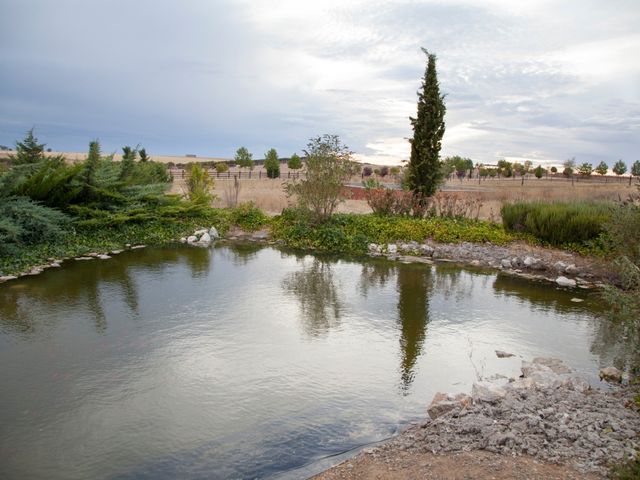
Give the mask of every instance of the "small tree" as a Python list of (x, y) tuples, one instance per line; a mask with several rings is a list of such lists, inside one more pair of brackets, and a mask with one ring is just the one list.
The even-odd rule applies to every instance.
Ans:
[(602, 176), (606, 175), (608, 171), (608, 165), (603, 161), (601, 161), (597, 166), (595, 169), (596, 173), (597, 173)]
[(427, 55), (427, 65), (422, 84), (422, 89), (418, 94), (417, 117), (410, 119), (413, 130), (413, 137), (410, 141), (411, 145), (411, 153), (407, 177), (409, 188), (422, 205), (426, 204), (427, 198), (433, 195), (437, 190), (443, 179), (439, 155), (441, 148), (441, 141), (445, 131), (445, 125), (444, 118), (446, 110), (443, 97), (440, 93), (436, 69), (436, 56), (423, 48), (423, 52)]
[(189, 200), (197, 204), (208, 204), (213, 200), (214, 196), (211, 192), (214, 187), (214, 180), (208, 176), (207, 172), (203, 169), (201, 165), (197, 163), (192, 163), (189, 168), (189, 175), (186, 182), (187, 189), (186, 194)]
[(513, 176), (513, 164), (504, 159), (502, 159), (497, 162), (498, 167), (497, 172), (499, 175), (507, 178)]
[(245, 146), (238, 148), (238, 149), (235, 155), (234, 159), (238, 166), (242, 168), (248, 168), (252, 170), (254, 165), (252, 155)]
[(123, 180), (128, 177), (133, 169), (137, 152), (136, 150), (129, 146), (122, 147), (123, 152), (122, 157), (120, 173), (120, 179)]
[(150, 160), (151, 160), (147, 153), (145, 148), (141, 148), (138, 153), (139, 153), (140, 161), (143, 162), (147, 162)]
[(278, 178), (280, 175), (280, 162), (278, 157), (277, 152), (273, 147), (265, 155), (265, 159), (264, 166), (266, 170), (268, 178)]
[(551, 173), (556, 174), (558, 171), (557, 167), (553, 166), (550, 169)]
[(368, 177), (372, 175), (373, 173), (373, 169), (369, 166), (365, 166), (362, 172), (364, 177)]
[(224, 173), (228, 171), (229, 169), (229, 167), (227, 163), (225, 162), (218, 162), (215, 164), (215, 168), (217, 173)]
[(580, 165), (578, 171), (581, 176), (587, 177), (591, 176), (593, 170), (592, 165), (592, 164), (585, 162)]
[(16, 153), (9, 156), (9, 159), (13, 165), (21, 165), (37, 163), (45, 159), (44, 150), (45, 144), (39, 144), (38, 139), (34, 136), (32, 127), (27, 133), (23, 141), (21, 142), (16, 142)]
[(545, 169), (540, 165), (538, 165), (534, 170), (534, 174), (537, 179), (541, 179), (545, 171)]
[(620, 176), (627, 172), (627, 167), (625, 163), (620, 159), (614, 164), (613, 171), (616, 175)]
[(573, 158), (566, 160), (563, 164), (564, 168), (563, 173), (563, 175), (567, 177), (571, 177), (573, 175), (575, 168), (575, 158)]
[(288, 196), (296, 196), (299, 207), (311, 212), (313, 219), (317, 222), (323, 222), (329, 219), (337, 206), (343, 199), (343, 183), (349, 179), (353, 170), (351, 157), (353, 153), (342, 143), (337, 135), (325, 135), (311, 139), (304, 151), (306, 158), (305, 179), (294, 183), (289, 183), (285, 187)]
[(389, 167), (385, 166), (383, 166), (380, 168), (380, 172), (379, 175), (384, 178), (385, 177), (389, 174)]
[(302, 168), (302, 163), (301, 159), (298, 154), (294, 153), (288, 161), (287, 164), (288, 168), (292, 170), (297, 170), (301, 168)]
[(636, 177), (640, 178), (640, 160), (636, 160), (633, 164), (631, 170), (631, 174)]

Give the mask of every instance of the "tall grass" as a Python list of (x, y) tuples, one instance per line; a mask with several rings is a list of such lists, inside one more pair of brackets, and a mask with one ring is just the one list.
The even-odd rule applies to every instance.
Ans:
[(510, 231), (528, 233), (543, 241), (556, 245), (575, 243), (583, 243), (596, 238), (603, 232), (605, 223), (609, 220), (614, 206), (607, 202), (556, 202), (552, 203), (538, 202), (515, 202), (504, 204), (501, 209), (501, 214), (505, 229)]

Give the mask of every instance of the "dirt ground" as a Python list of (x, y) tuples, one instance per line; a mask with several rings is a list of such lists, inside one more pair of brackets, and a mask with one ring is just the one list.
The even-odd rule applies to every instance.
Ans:
[(603, 478), (597, 475), (582, 473), (565, 466), (544, 463), (527, 456), (507, 456), (481, 451), (476, 451), (446, 454), (418, 453), (390, 450), (374, 457), (372, 454), (363, 453), (311, 478), (315, 480), (354, 480), (358, 479), (377, 480), (403, 480), (407, 479), (448, 480), (493, 479), (498, 480), (587, 480)]

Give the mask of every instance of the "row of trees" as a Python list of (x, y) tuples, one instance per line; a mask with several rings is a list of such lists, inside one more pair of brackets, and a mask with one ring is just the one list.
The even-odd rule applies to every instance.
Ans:
[[(264, 166), (267, 172), (267, 176), (270, 178), (278, 178), (280, 175), (280, 159), (275, 148), (270, 148), (265, 154)], [(249, 151), (245, 146), (238, 148), (234, 157), (235, 163), (241, 168), (245, 168), (253, 170), (254, 166), (253, 154), (249, 152)], [(287, 165), (289, 169), (296, 170), (302, 168), (302, 160), (298, 154), (294, 153), (287, 161)]]

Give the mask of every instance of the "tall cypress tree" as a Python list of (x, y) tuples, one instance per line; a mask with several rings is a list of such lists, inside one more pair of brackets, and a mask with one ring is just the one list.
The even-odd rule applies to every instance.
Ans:
[(429, 53), (426, 49), (422, 48), (428, 59), (426, 71), (422, 83), (422, 90), (418, 92), (417, 118), (410, 118), (414, 133), (413, 137), (410, 141), (411, 145), (411, 154), (408, 171), (408, 185), (421, 204), (425, 203), (427, 198), (435, 193), (443, 178), (439, 156), (441, 148), (441, 142), (445, 129), (444, 117), (446, 110), (443, 97), (440, 93), (436, 70), (436, 55)]

